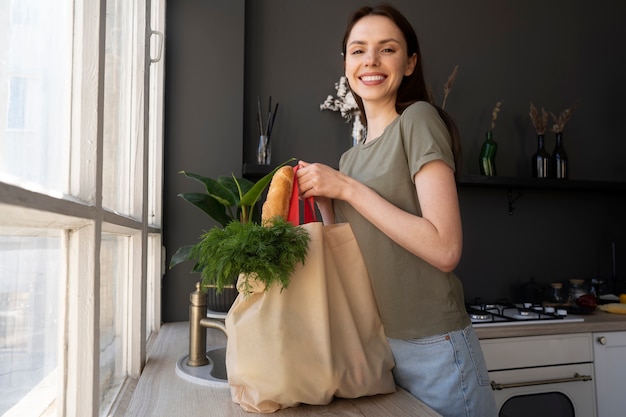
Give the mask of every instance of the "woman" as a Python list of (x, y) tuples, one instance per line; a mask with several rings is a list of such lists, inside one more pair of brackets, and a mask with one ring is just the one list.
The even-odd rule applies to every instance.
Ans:
[(444, 111), (430, 104), (423, 77), (420, 52), (416, 34), (408, 21), (395, 9), (386, 5), (358, 9), (350, 19), (343, 42), (345, 74), (365, 119), (367, 133), (365, 141), (342, 154), (338, 171), (325, 165), (300, 161), (297, 175), (302, 198), (314, 197), (325, 224), (349, 221), (363, 253), (387, 336), (393, 351), (396, 364), (394, 375), (397, 383), (444, 416), (496, 416), (495, 404), (480, 346), (465, 309), (462, 285), (453, 272), (460, 259), (462, 248), (462, 230), (455, 178), (456, 163), (459, 154), (458, 133), (454, 124)]

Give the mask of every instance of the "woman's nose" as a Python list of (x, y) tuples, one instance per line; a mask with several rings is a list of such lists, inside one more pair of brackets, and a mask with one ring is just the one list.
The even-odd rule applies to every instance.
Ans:
[(379, 59), (378, 55), (376, 51), (367, 51), (365, 55), (365, 64), (369, 66), (377, 66), (379, 61)]

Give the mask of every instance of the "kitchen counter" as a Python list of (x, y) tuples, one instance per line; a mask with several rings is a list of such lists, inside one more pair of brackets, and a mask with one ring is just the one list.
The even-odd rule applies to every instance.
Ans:
[[(129, 417), (177, 417), (181, 416), (194, 417), (248, 417), (262, 414), (247, 413), (238, 405), (232, 402), (229, 390), (224, 388), (211, 388), (187, 382), (176, 375), (175, 366), (177, 360), (188, 353), (189, 322), (178, 322), (163, 325), (150, 352), (146, 365), (134, 391), (125, 415)], [(335, 399), (330, 404), (323, 406), (302, 405), (298, 407), (284, 409), (272, 414), (278, 417), (317, 417), (322, 416), (365, 417), (442, 417), (400, 387), (396, 393), (355, 399)], [(223, 345), (226, 341), (224, 335), (217, 330), (207, 329), (207, 346)]]
[[(175, 373), (175, 364), (178, 359), (188, 353), (188, 322), (164, 324), (150, 352), (144, 371), (136, 386), (125, 416), (130, 417), (148, 417), (152, 416), (167, 417), (189, 416), (206, 417), (247, 417), (261, 414), (245, 413), (239, 405), (232, 402), (229, 389), (211, 388), (191, 383), (181, 379)], [(316, 406), (302, 405), (298, 407), (285, 409), (274, 413), (277, 417), (317, 417), (321, 415), (353, 417), (410, 417), (431, 417), (440, 415), (402, 389), (398, 389), (397, 393), (356, 399), (336, 399), (326, 406)], [(476, 332), (481, 339), (577, 333), (588, 333), (626, 331), (626, 316), (598, 311), (581, 317), (585, 320), (581, 322), (545, 322), (538, 324), (508, 325), (488, 327), (477, 327)], [(207, 346), (222, 345), (226, 343), (225, 336), (217, 330), (207, 329)]]
[(476, 333), (480, 339), (484, 339), (546, 335), (557, 334), (584, 333), (606, 332), (619, 331), (626, 331), (626, 315), (614, 314), (599, 310), (587, 315), (576, 316), (584, 319), (584, 321), (570, 322), (551, 321), (537, 322), (537, 324), (517, 324), (479, 327), (475, 327)]

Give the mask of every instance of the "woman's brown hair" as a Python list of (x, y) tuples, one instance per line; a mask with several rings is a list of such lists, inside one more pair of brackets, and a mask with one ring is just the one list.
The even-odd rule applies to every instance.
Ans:
[[(457, 178), (460, 170), (462, 153), (460, 143), (460, 135), (456, 124), (449, 114), (433, 102), (426, 85), (423, 74), (420, 48), (416, 33), (408, 20), (395, 8), (385, 3), (374, 7), (364, 6), (355, 11), (349, 18), (342, 45), (342, 51), (345, 60), (348, 39), (355, 24), (362, 18), (368, 16), (381, 16), (389, 18), (402, 32), (407, 45), (407, 53), (410, 58), (414, 53), (417, 57), (415, 69), (412, 74), (404, 77), (398, 90), (396, 101), (396, 111), (400, 114), (410, 105), (418, 101), (426, 101), (435, 107), (448, 129), (451, 139), (451, 143), (455, 164), (455, 171)], [(357, 94), (352, 92), (363, 116), (364, 123), (367, 127), (367, 119), (365, 115), (362, 99)]]

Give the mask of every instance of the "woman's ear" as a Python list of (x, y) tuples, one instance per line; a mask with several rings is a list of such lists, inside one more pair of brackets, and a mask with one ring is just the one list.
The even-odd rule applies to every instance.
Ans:
[(406, 69), (404, 75), (406, 76), (410, 76), (413, 72), (416, 66), (417, 62), (417, 56), (415, 52), (408, 60)]

